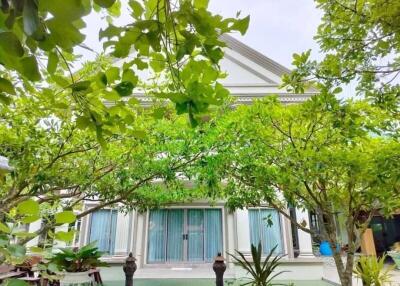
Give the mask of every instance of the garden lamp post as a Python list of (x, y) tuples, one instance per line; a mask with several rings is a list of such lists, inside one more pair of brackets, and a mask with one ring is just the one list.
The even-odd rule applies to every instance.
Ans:
[(133, 256), (132, 253), (129, 253), (129, 257), (127, 258), (125, 263), (123, 267), (123, 271), (125, 272), (125, 286), (133, 286), (133, 276), (135, 272), (137, 269), (136, 260)]
[(221, 253), (218, 253), (218, 254), (214, 261), (213, 268), (214, 271), (216, 275), (216, 286), (223, 286), (224, 284), (223, 277), (224, 273), (226, 270), (226, 264), (224, 263), (224, 259)]

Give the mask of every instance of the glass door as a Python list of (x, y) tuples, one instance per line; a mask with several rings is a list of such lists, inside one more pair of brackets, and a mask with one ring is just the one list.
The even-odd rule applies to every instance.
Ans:
[(223, 252), (222, 233), (222, 214), (220, 209), (165, 209), (163, 210), (155, 210), (150, 211), (149, 219), (148, 242), (148, 252), (147, 257), (149, 263), (199, 262), (211, 262), (218, 252)]
[(188, 261), (193, 262), (204, 261), (204, 209), (188, 209), (187, 212), (187, 235), (188, 233), (187, 243)]
[(184, 209), (168, 209), (167, 230), (167, 244), (166, 248), (167, 256), (166, 258), (167, 262), (178, 262), (182, 261), (184, 257), (183, 254), (184, 247), (183, 243), (184, 243), (183, 237), (184, 233)]

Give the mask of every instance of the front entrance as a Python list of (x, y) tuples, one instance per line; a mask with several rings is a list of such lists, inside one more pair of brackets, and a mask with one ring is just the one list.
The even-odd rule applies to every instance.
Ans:
[(221, 209), (163, 209), (161, 210), (154, 210), (150, 211), (149, 219), (148, 240), (148, 250), (147, 259), (148, 263), (166, 263), (189, 262), (211, 262), (218, 252), (222, 252), (223, 243), (222, 234), (222, 214)]

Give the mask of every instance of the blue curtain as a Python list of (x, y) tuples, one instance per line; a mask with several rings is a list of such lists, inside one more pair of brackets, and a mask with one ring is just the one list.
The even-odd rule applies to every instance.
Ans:
[[(249, 211), (250, 236), (251, 244), (257, 245), (261, 241), (263, 252), (264, 254), (268, 254), (274, 246), (278, 245), (274, 253), (279, 254), (283, 252), (280, 220), (278, 212), (272, 209), (253, 209)], [(269, 219), (272, 223), (272, 225), (268, 225)]]
[[(279, 215), (277, 211), (272, 209), (261, 209), (260, 212), (262, 223), (261, 225), (262, 227), (263, 238), (262, 245), (264, 253), (269, 253), (273, 247), (277, 246), (275, 253), (278, 254), (282, 253), (282, 246), (281, 227), (280, 222)], [(268, 220), (272, 221), (272, 225), (268, 225), (267, 219)]]
[(219, 252), (223, 253), (222, 229), (222, 214), (220, 209), (206, 209), (205, 212), (205, 261), (212, 262), (214, 258)]
[(183, 260), (183, 236), (184, 232), (183, 228), (184, 220), (184, 209), (169, 209), (168, 212), (167, 240), (167, 261), (175, 262)]
[(165, 262), (166, 254), (166, 248), (165, 246), (166, 240), (165, 236), (166, 232), (166, 216), (167, 212), (164, 210), (152, 210), (150, 213), (149, 223), (148, 242), (148, 262)]
[(187, 212), (188, 218), (187, 216), (188, 223), (187, 221), (188, 227), (188, 261), (203, 261), (204, 259), (204, 209), (189, 209)]
[(100, 210), (93, 213), (91, 218), (91, 222), (89, 240), (91, 242), (96, 241), (98, 246), (99, 250), (107, 253), (111, 255), (114, 254), (115, 246), (116, 227), (117, 221), (117, 210)]
[(260, 231), (260, 221), (261, 221), (260, 217), (260, 213), (258, 209), (256, 210), (253, 209), (248, 211), (249, 216), (250, 232), (250, 243), (253, 245), (258, 246), (262, 239)]

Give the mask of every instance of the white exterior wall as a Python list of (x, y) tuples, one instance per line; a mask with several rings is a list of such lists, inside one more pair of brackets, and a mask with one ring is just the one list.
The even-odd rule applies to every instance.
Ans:
[[(298, 231), (299, 249), (300, 252), (299, 257), (308, 258), (313, 258), (314, 256), (312, 246), (312, 238), (310, 234), (305, 232), (304, 231), (299, 229)], [(308, 227), (310, 226), (309, 215), (309, 213), (306, 209), (305, 211), (298, 209), (296, 209), (296, 214), (297, 222)]]

